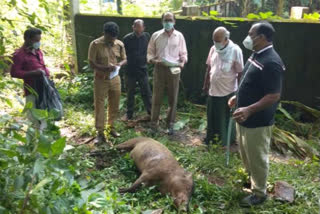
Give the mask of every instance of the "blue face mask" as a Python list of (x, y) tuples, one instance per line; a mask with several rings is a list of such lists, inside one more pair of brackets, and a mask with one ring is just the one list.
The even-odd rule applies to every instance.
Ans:
[(34, 47), (32, 48), (38, 50), (40, 47), (41, 43), (39, 42), (35, 42), (37, 43), (33, 43), (32, 47)]
[(173, 29), (174, 25), (174, 23), (172, 22), (163, 22), (163, 26), (166, 31), (169, 31)]

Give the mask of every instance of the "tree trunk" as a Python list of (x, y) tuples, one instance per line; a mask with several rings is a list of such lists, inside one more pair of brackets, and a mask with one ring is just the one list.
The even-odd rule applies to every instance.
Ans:
[(283, 14), (284, 0), (278, 0), (277, 8), (276, 11), (276, 15), (280, 16), (284, 15)]
[(314, 9), (313, 5), (313, 1), (311, 0), (309, 0), (309, 4), (308, 5), (310, 14), (311, 13), (312, 13)]
[(250, 8), (251, 0), (243, 0), (240, 2), (244, 3), (242, 5), (242, 10), (241, 14), (242, 12), (242, 17), (246, 17), (250, 12)]
[(117, 0), (117, 10), (118, 14), (122, 15), (122, 1), (121, 0)]
[(76, 40), (75, 32), (75, 28), (74, 19), (75, 15), (80, 13), (79, 0), (71, 0), (70, 3), (70, 7), (71, 25), (71, 31), (72, 41), (73, 55), (72, 53), (73, 60), (75, 64), (74, 65), (74, 72), (77, 73), (78, 73), (79, 69), (78, 71), (77, 53)]

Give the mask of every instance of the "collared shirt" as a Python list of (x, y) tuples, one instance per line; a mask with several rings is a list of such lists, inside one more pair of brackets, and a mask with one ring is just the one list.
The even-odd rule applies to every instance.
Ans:
[[(237, 93), (237, 107), (246, 107), (251, 105), (261, 100), (265, 96), (269, 94), (281, 93), (283, 76), (285, 69), (285, 67), (280, 57), (276, 51), (270, 45), (268, 47), (258, 52), (252, 54), (248, 60), (243, 70), (244, 74), (240, 82), (239, 89)], [(242, 126), (249, 128), (254, 128), (266, 126), (271, 126), (274, 122), (274, 115), (278, 106), (278, 102), (250, 116), (245, 122), (241, 123)]]
[(37, 70), (37, 69), (45, 71), (46, 76), (48, 76), (51, 74), (45, 65), (42, 51), (39, 49), (34, 51), (36, 52), (34, 53), (29, 49), (25, 47), (21, 47), (20, 49), (16, 50), (13, 56), (13, 64), (11, 68), (11, 76), (15, 78), (23, 79), (24, 81), (24, 86), (25, 94), (26, 96), (30, 94), (30, 92), (26, 89), (26, 85), (30, 86), (30, 87), (34, 88), (35, 81), (34, 77), (30, 77), (26, 78), (25, 74), (31, 71)]
[(243, 60), (243, 56), (242, 51), (239, 46), (235, 44), (229, 39), (229, 43), (226, 49), (226, 53), (227, 57), (225, 57), (215, 51), (215, 46), (213, 45), (209, 53), (206, 64), (211, 67), (210, 73), (210, 77), (209, 96), (216, 96), (221, 97), (226, 96), (236, 91), (238, 87), (238, 82), (237, 80), (238, 74), (242, 72), (244, 66)]
[(164, 29), (163, 29), (154, 33), (151, 38), (149, 43), (148, 48), (147, 58), (148, 62), (153, 59), (163, 60), (161, 59), (164, 58), (172, 62), (177, 63), (183, 60), (183, 61), (187, 62), (188, 57), (185, 39), (182, 33), (176, 30), (174, 30), (170, 36), (166, 33)]
[[(88, 56), (89, 61), (91, 61), (95, 63), (107, 66), (111, 64), (115, 65), (121, 61), (126, 59), (126, 54), (125, 50), (124, 45), (120, 40), (116, 40), (112, 43), (106, 44), (104, 37), (104, 36), (101, 37), (91, 42), (89, 47)], [(103, 78), (105, 78), (108, 74), (109, 76), (109, 72), (105, 72), (95, 69), (94, 69), (96, 77)]]
[(148, 45), (150, 38), (150, 34), (146, 32), (143, 32), (142, 35), (138, 36), (137, 37), (136, 33), (132, 32), (132, 33), (126, 35), (123, 39), (124, 45), (126, 50), (127, 58), (127, 64), (128, 68), (130, 71), (128, 72), (134, 72), (136, 67), (137, 68), (144, 68), (146, 67), (147, 59), (147, 51)]
[(271, 48), (273, 48), (273, 45), (270, 45), (266, 47), (257, 52), (254, 53), (259, 54)]

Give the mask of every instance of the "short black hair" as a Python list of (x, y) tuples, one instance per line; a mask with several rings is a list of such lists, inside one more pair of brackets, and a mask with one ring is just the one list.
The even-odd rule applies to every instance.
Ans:
[(24, 33), (24, 40), (32, 39), (33, 38), (37, 35), (41, 35), (42, 33), (42, 31), (40, 29), (36, 28), (28, 28)]
[(106, 33), (113, 37), (117, 37), (119, 34), (119, 26), (114, 22), (106, 22), (103, 27), (104, 34), (105, 33)]
[(163, 20), (165, 15), (170, 14), (174, 15), (173, 16), (173, 19), (176, 20), (175, 15), (174, 13), (167, 11), (169, 12), (164, 12), (161, 17), (162, 21)]
[(275, 32), (275, 30), (271, 23), (270, 23), (266, 21), (260, 21), (262, 22), (258, 22), (254, 24), (258, 24), (256, 32), (257, 32), (257, 35), (262, 35), (260, 34), (264, 35), (268, 42), (272, 42), (273, 40), (273, 36)]

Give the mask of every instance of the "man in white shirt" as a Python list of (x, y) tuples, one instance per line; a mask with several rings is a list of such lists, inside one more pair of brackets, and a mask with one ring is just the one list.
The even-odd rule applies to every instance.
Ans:
[(182, 69), (187, 61), (187, 50), (184, 37), (181, 32), (174, 29), (175, 21), (175, 16), (170, 12), (165, 12), (162, 16), (163, 29), (158, 31), (153, 34), (148, 45), (147, 58), (148, 62), (154, 64), (153, 83), (153, 95), (152, 100), (151, 121), (155, 128), (158, 126), (159, 115), (164, 93), (164, 89), (167, 88), (168, 94), (168, 101), (169, 107), (167, 117), (167, 126), (169, 135), (173, 135), (173, 125), (175, 120), (180, 76), (179, 68)]
[[(230, 33), (225, 27), (217, 27), (213, 33), (213, 40), (214, 44), (211, 49), (206, 63), (207, 65), (207, 73), (203, 89), (208, 93), (207, 110), (207, 134), (205, 140), (206, 144), (222, 142), (223, 146), (227, 144), (227, 133), (228, 123), (230, 119), (230, 109), (228, 106), (228, 101), (234, 94), (238, 87), (238, 80), (243, 69), (243, 56), (240, 47), (234, 43), (229, 39)], [(233, 127), (232, 136), (232, 141), (235, 141), (235, 133)]]

